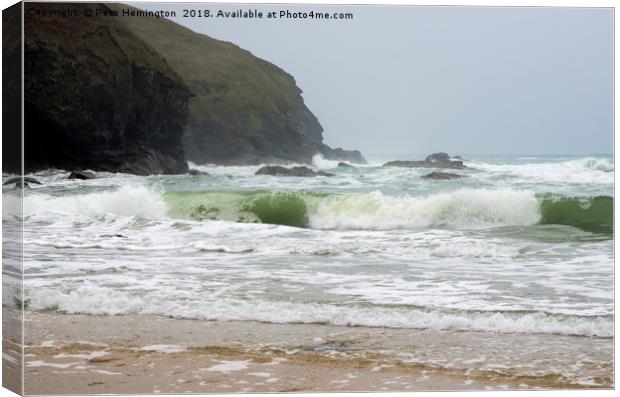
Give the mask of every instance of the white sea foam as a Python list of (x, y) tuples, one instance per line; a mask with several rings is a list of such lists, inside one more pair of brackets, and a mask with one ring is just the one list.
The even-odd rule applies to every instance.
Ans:
[(26, 367), (48, 367), (60, 369), (65, 369), (80, 364), (80, 362), (64, 363), (61, 364), (57, 363), (51, 363), (45, 362), (41, 360), (33, 360), (31, 361), (27, 361), (26, 363)]
[(221, 372), (226, 373), (243, 370), (247, 368), (250, 361), (218, 361), (221, 363), (205, 369), (206, 371), (215, 372)]
[(235, 166), (225, 166), (213, 164), (205, 164), (201, 165), (188, 162), (188, 168), (209, 173), (210, 175), (219, 176), (223, 176), (227, 175), (232, 176), (253, 176), (257, 170), (264, 165)]
[(442, 193), (425, 197), (399, 197), (387, 196), (378, 191), (365, 194), (345, 195), (333, 196), (321, 199), (310, 209), (310, 226), (319, 229), (343, 229), (376, 230), (436, 227), (446, 226), (453, 227), (466, 227), (514, 225), (519, 226), (532, 225), (539, 221), (538, 202), (533, 191), (518, 191), (507, 189), (462, 189), (449, 193)]
[[(317, 154), (313, 156), (312, 161), (313, 166), (322, 169), (331, 169), (338, 168), (338, 164), (341, 162), (349, 163), (347, 161), (337, 160), (332, 160), (326, 159), (322, 154)], [(381, 167), (386, 161), (370, 161), (365, 164), (358, 164), (356, 163), (352, 165), (357, 168), (364, 168)]]
[(329, 160), (325, 158), (320, 154), (317, 154), (313, 156), (312, 161), (313, 165), (318, 168), (323, 169), (328, 169), (337, 168), (340, 161), (338, 160)]
[(69, 313), (79, 313), (101, 315), (136, 314), (156, 314), (181, 318), (208, 320), (223, 320), (260, 321), (276, 323), (325, 323), (337, 325), (372, 326), (424, 329), (484, 331), (506, 333), (549, 333), (611, 337), (613, 333), (613, 321), (612, 317), (555, 315), (538, 312), (533, 313), (485, 311), (447, 311), (379, 306), (373, 307), (359, 307), (312, 303), (305, 304), (286, 302), (246, 301), (221, 298), (213, 301), (175, 301), (159, 294), (138, 296), (124, 291), (111, 291), (107, 289), (81, 289), (65, 292), (42, 290), (30, 290), (28, 295), (34, 310), (54, 309)]
[(96, 216), (108, 214), (120, 216), (135, 216), (149, 218), (162, 218), (166, 216), (167, 206), (160, 193), (144, 186), (124, 186), (117, 190), (76, 195), (52, 196), (44, 194), (30, 195), (24, 199), (24, 216), (35, 216), (43, 214), (54, 214), (71, 218), (75, 217)]
[(168, 354), (173, 353), (177, 353), (186, 351), (186, 348), (176, 345), (170, 345), (160, 344), (158, 345), (152, 345), (144, 346), (139, 350), (146, 351), (153, 351), (161, 353), (166, 353)]
[(476, 169), (491, 173), (494, 175), (503, 174), (523, 179), (541, 182), (552, 182), (586, 184), (613, 184), (614, 178), (614, 166), (613, 161), (608, 159), (591, 157), (565, 161), (555, 162), (530, 163), (522, 164), (493, 164), (476, 161), (467, 162), (467, 166)]

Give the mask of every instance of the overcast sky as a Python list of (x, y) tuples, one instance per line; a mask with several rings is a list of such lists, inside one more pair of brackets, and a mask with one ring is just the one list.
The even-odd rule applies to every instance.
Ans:
[[(264, 20), (182, 18), (179, 11), (175, 21), (197, 32), (234, 43), (275, 64), (294, 76), (307, 105), (323, 124), (325, 141), (328, 145), (359, 149), (366, 153), (426, 153), (435, 152), (497, 154), (578, 154), (611, 153), (613, 144), (613, 15), (612, 9), (385, 6), (309, 6), (249, 6), (265, 12), (287, 9), (293, 11), (340, 11), (354, 13), (354, 19), (346, 21), (294, 20)], [(195, 4), (141, 4), (139, 8), (158, 9), (209, 8), (212, 12), (241, 8), (234, 5), (203, 5)]]

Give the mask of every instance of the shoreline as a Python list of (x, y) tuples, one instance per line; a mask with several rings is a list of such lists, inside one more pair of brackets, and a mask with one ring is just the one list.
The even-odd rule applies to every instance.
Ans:
[(479, 332), (353, 327), (312, 324), (281, 324), (250, 322), (228, 322), (176, 319), (151, 315), (97, 316), (26, 311), (25, 316), (25, 350), (26, 394), (181, 393), (368, 391), (551, 389), (613, 387), (613, 338), (604, 338), (542, 334), (499, 334)]

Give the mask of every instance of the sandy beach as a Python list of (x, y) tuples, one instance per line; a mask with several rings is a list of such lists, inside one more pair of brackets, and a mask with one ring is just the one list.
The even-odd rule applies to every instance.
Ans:
[(140, 393), (186, 393), (353, 391), (402, 391), (425, 390), (573, 388), (588, 387), (613, 388), (612, 367), (613, 339), (551, 335), (498, 334), (478, 332), (455, 332), (301, 324), (281, 324), (184, 320), (149, 315), (109, 316), (67, 315), (49, 312), (26, 312), (25, 366), (27, 394)]

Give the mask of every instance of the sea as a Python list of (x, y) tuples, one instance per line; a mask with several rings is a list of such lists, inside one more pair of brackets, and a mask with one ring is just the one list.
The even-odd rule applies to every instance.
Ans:
[[(432, 330), (477, 331), (499, 334), (552, 334), (613, 338), (614, 297), (613, 226), (614, 165), (612, 155), (495, 156), (462, 155), (466, 169), (448, 171), (465, 176), (455, 180), (436, 180), (421, 178), (434, 169), (381, 167), (386, 160), (419, 159), (420, 155), (369, 158), (369, 164), (338, 168), (337, 163), (315, 155), (312, 168), (335, 174), (330, 177), (280, 177), (254, 174), (261, 166), (189, 165), (194, 169), (209, 172), (209, 176), (171, 175), (140, 176), (99, 172), (92, 180), (68, 180), (69, 170), (50, 169), (28, 175), (43, 183), (24, 189), (23, 214), (10, 212), (20, 207), (20, 191), (4, 185), (3, 220), (18, 217), (24, 221), (23, 305), (26, 309), (108, 316), (150, 314), (186, 319), (300, 324), (321, 324)], [(5, 301), (13, 300), (16, 292), (4, 286)]]

